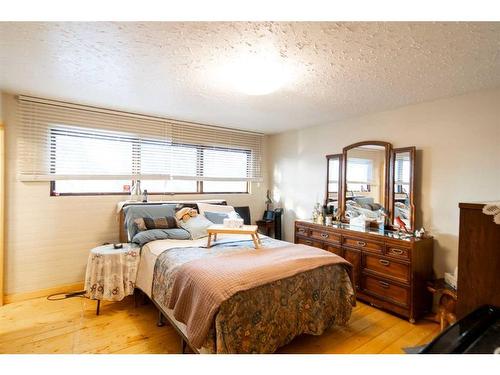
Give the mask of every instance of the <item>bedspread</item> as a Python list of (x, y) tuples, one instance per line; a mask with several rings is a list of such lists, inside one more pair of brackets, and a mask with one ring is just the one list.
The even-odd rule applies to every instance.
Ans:
[[(211, 328), (202, 346), (211, 352), (222, 353), (269, 353), (291, 341), (296, 336), (304, 333), (308, 334), (319, 335), (331, 326), (346, 324), (350, 317), (354, 295), (348, 273), (342, 264), (332, 264), (323, 266), (246, 290), (238, 292), (222, 303), (212, 323)], [(182, 265), (193, 260), (247, 251), (252, 245), (250, 241), (236, 241), (238, 242), (216, 245), (209, 250), (202, 248), (194, 248), (171, 249), (164, 252), (157, 259), (154, 272), (152, 294), (155, 301), (164, 309), (168, 309), (173, 286), (178, 272)], [(280, 241), (265, 238), (262, 244), (266, 247), (280, 247), (291, 244)]]

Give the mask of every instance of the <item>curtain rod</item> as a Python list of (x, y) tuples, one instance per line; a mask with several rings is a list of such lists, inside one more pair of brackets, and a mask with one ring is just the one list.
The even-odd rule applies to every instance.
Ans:
[(25, 95), (17, 95), (18, 100), (28, 102), (30, 102), (66, 108), (83, 110), (88, 112), (101, 113), (120, 116), (125, 116), (133, 118), (138, 118), (153, 121), (162, 121), (182, 125), (192, 125), (212, 129), (216, 129), (240, 133), (260, 136), (264, 136), (264, 133), (243, 130), (194, 122), (175, 120), (158, 116), (147, 115), (143, 114), (119, 110), (115, 110), (94, 106), (84, 105), (68, 102)]

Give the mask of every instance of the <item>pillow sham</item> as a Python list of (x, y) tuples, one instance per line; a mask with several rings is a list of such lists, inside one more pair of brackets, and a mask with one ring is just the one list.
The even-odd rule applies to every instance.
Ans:
[(154, 229), (150, 230), (142, 231), (136, 234), (131, 241), (142, 246), (152, 241), (157, 240), (167, 239), (186, 240), (190, 239), (191, 236), (189, 232), (181, 228), (173, 228), (169, 229)]
[(197, 203), (199, 212), (202, 216), (205, 212), (215, 212), (230, 213), (228, 212), (234, 211), (234, 207), (226, 205), (219, 205), (203, 203), (199, 202), (201, 203)]
[(215, 224), (223, 224), (223, 221), (224, 219), (229, 217), (230, 216), (226, 213), (216, 212), (210, 212), (206, 211), (208, 212), (204, 212), (205, 217), (210, 221)]
[(150, 218), (149, 218), (145, 217), (146, 218), (142, 218), (144, 222), (145, 226), (147, 230), (156, 229), (166, 229), (175, 228), (177, 227), (175, 218), (173, 217)]
[(147, 230), (146, 224), (145, 223), (144, 218), (139, 218), (134, 220), (134, 224), (136, 225), (137, 232), (139, 232)]
[(237, 218), (241, 218), (239, 214), (235, 211), (233, 211), (228, 213), (216, 212), (210, 212), (206, 211), (204, 214), (206, 218), (215, 224), (222, 224), (224, 223), (224, 219), (232, 217)]
[(189, 232), (191, 236), (191, 239), (195, 240), (201, 238), (208, 236), (207, 228), (214, 224), (206, 218), (206, 217), (202, 215), (197, 216), (192, 218), (185, 222), (180, 220), (178, 223), (179, 226)]
[(176, 204), (143, 205), (135, 205), (131, 204), (123, 208), (124, 214), (125, 214), (124, 227), (128, 234), (128, 238), (132, 239), (138, 231), (137, 226), (134, 221), (137, 219), (147, 217), (151, 218), (166, 217), (173, 217), (175, 214), (175, 208)]

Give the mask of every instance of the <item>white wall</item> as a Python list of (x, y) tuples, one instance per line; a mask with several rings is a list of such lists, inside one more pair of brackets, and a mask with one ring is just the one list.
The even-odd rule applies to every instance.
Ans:
[[(21, 182), (17, 180), (17, 144), (19, 127), (16, 114), (16, 101), (13, 95), (2, 94), (3, 108), (6, 131), (6, 162), (7, 166), (6, 187), (6, 294), (38, 290), (83, 281), (88, 253), (89, 249), (105, 242), (117, 242), (119, 237), (116, 203), (127, 198), (124, 196), (49, 197), (49, 182)], [(264, 209), (267, 184), (267, 177), (262, 184), (252, 184), (251, 194), (150, 196), (154, 200), (163, 200), (226, 199), (229, 205), (250, 207), (253, 222), (261, 217)], [(268, 173), (264, 170), (265, 178)]]
[(315, 202), (322, 202), (325, 196), (326, 154), (341, 153), (343, 147), (359, 141), (372, 140), (389, 141), (394, 147), (417, 146), (417, 157), (416, 184), (418, 188), (417, 225), (422, 225), (435, 236), (434, 267), (438, 275), (455, 268), (458, 256), (459, 202), (500, 200), (500, 88), (406, 107), (390, 111), (369, 115), (331, 124), (277, 134), (270, 137), (269, 144), (270, 155), (268, 159), (271, 183), (274, 196), (279, 199), (285, 210), (284, 222), (286, 239), (293, 242), (293, 223), (295, 219), (309, 218)]

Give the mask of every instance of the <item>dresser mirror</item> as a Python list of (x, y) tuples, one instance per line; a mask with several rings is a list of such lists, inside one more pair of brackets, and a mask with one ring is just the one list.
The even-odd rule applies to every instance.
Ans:
[(373, 220), (380, 219), (382, 210), (388, 212), (389, 204), (388, 200), (389, 194), (389, 185), (387, 184), (390, 168), (389, 170), (391, 145), (389, 143), (377, 141), (370, 141), (366, 142), (361, 142), (344, 148), (343, 153), (343, 174), (345, 177), (343, 183), (342, 218), (348, 221), (360, 216)]
[(415, 147), (393, 149), (392, 154), (392, 179), (393, 183), (391, 192), (392, 196), (392, 225), (395, 227), (405, 227), (409, 230), (414, 231), (414, 225), (415, 210), (414, 201), (414, 180), (415, 158)]
[(342, 154), (336, 154), (334, 155), (327, 155), (327, 190), (325, 204), (327, 207), (328, 212), (334, 215), (338, 214), (341, 186), (341, 166)]
[(345, 147), (342, 154), (327, 155), (327, 176), (325, 204), (328, 214), (332, 214), (344, 222), (356, 225), (369, 223), (373, 227), (395, 230), (400, 229), (410, 232), (415, 232), (415, 206), (414, 202), (415, 170), (415, 160), (416, 150), (414, 146), (402, 148), (393, 148), (390, 143), (381, 141), (364, 141)]

